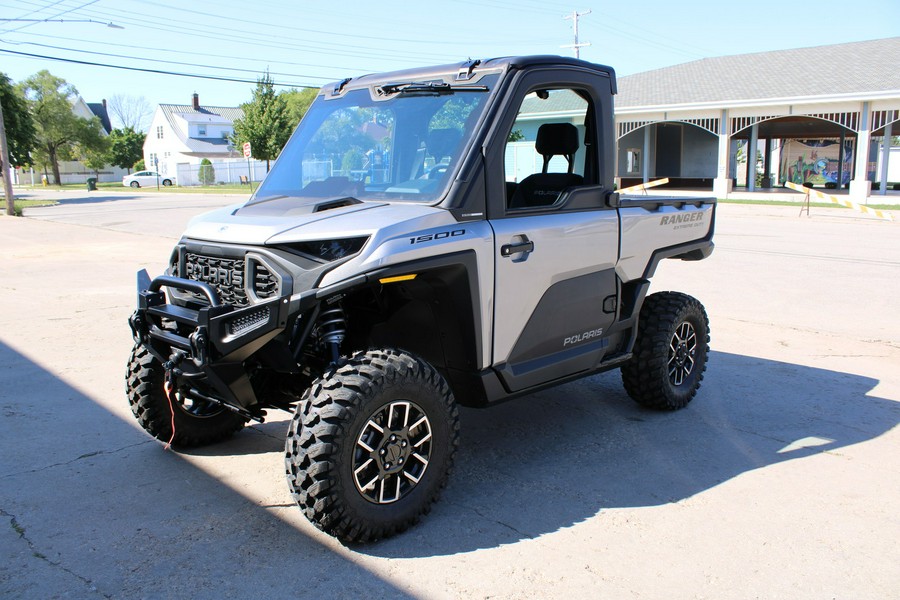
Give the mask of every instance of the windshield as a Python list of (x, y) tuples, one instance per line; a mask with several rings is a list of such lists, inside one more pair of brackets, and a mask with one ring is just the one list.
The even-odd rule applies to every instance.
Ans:
[(341, 98), (329, 99), (317, 98), (249, 204), (284, 196), (322, 198), (351, 197), (362, 200), (434, 202), (442, 197), (478, 120), (486, 105), (488, 96), (497, 75), (486, 75), (476, 85), (416, 84), (385, 85), (373, 92), (368, 89), (350, 90)]

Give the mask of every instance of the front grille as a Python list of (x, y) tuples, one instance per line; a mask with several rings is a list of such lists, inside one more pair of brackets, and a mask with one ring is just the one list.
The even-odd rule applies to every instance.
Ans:
[[(216, 290), (222, 303), (240, 306), (245, 306), (250, 303), (244, 288), (245, 272), (245, 261), (241, 259), (233, 259), (204, 256), (192, 253), (185, 253), (185, 271), (183, 277), (209, 284)], [(204, 299), (198, 296), (199, 301)]]
[(261, 264), (255, 262), (254, 277), (253, 282), (255, 295), (261, 299), (266, 299), (278, 296), (278, 279), (271, 271)]
[[(282, 280), (271, 267), (266, 266), (261, 259), (252, 254), (244, 258), (231, 258), (208, 256), (185, 250), (183, 252), (183, 271), (179, 268), (176, 256), (170, 268), (173, 275), (206, 283), (216, 290), (221, 303), (241, 307), (247, 306), (256, 301), (266, 300), (277, 297), (281, 292)], [(197, 302), (206, 304), (207, 300), (203, 295), (184, 291)], [(249, 288), (253, 293), (248, 293)]]

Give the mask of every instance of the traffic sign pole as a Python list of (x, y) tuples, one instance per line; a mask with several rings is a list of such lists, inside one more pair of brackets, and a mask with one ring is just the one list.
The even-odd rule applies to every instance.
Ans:
[(251, 188), (251, 194), (254, 192), (250, 158), (251, 158), (252, 150), (250, 142), (245, 142), (242, 147), (244, 156), (247, 158), (248, 168), (248, 182)]

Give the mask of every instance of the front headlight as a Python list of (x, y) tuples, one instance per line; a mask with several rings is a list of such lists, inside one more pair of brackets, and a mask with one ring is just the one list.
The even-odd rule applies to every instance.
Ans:
[(305, 242), (298, 242), (280, 246), (290, 251), (323, 263), (336, 261), (354, 255), (361, 250), (369, 238), (367, 236), (362, 237), (327, 240), (320, 240)]

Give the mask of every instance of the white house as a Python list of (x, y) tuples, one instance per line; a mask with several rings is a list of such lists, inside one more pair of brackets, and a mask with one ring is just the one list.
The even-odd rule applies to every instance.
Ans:
[[(247, 162), (240, 150), (232, 147), (229, 138), (233, 132), (233, 121), (244, 116), (241, 107), (223, 107), (201, 106), (198, 94), (194, 93), (190, 105), (160, 104), (157, 108), (147, 133), (143, 149), (146, 169), (157, 169), (162, 175), (175, 175), (178, 185), (195, 185), (199, 183), (198, 174), (201, 161), (205, 158), (212, 162), (217, 182), (238, 182), (241, 175), (248, 176)], [(253, 180), (259, 180), (265, 175), (265, 163), (253, 161)]]

